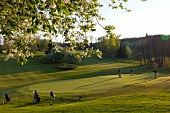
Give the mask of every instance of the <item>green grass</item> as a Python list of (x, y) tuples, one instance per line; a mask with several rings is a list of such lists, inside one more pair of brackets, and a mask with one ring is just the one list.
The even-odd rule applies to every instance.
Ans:
[[(10, 112), (14, 113), (23, 112), (23, 113), (28, 112), (63, 112), (61, 113), (70, 112), (97, 112), (144, 112), (165, 112), (170, 110), (170, 97), (170, 79), (168, 70), (164, 70), (163, 68), (158, 69), (158, 79), (154, 79), (153, 72), (151, 67), (141, 67), (137, 61), (130, 60), (126, 59), (122, 59), (116, 60), (106, 58), (98, 59), (99, 58), (84, 59), (75, 70), (61, 71), (56, 68), (58, 66), (55, 64), (42, 64), (38, 62), (39, 58), (44, 54), (37, 52), (34, 58), (29, 58), (29, 62), (24, 66), (17, 64), (14, 60), (10, 60), (6, 62), (0, 59), (0, 91), (1, 95), (4, 91), (7, 91), (11, 98), (11, 104), (5, 104), (1, 103), (4, 99), (3, 95), (0, 96), (0, 111), (4, 112)], [(33, 101), (33, 96), (32, 91), (36, 89), (41, 97), (41, 102), (36, 105)], [(56, 94), (56, 100), (49, 100), (49, 92), (52, 91)], [(117, 71), (120, 67), (123, 78), (118, 78)], [(134, 75), (130, 77), (129, 69), (134, 69)], [(77, 98), (80, 96), (84, 97), (81, 99)]]

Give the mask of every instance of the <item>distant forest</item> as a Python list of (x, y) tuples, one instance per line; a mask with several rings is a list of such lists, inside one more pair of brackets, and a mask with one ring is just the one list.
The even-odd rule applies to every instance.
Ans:
[[(139, 61), (141, 66), (152, 66), (154, 62), (155, 63), (158, 63), (156, 64), (161, 65), (165, 62), (166, 58), (170, 57), (170, 35), (147, 35), (147, 33), (145, 37), (142, 37), (128, 38), (120, 39), (119, 42), (119, 49), (118, 47), (116, 52), (115, 50), (113, 51), (117, 53), (116, 54), (114, 58), (119, 57), (124, 58), (128, 58), (132, 53), (131, 57)], [(102, 52), (107, 56), (105, 53), (106, 53), (107, 46), (104, 46), (100, 44), (102, 42), (95, 42), (97, 43), (92, 43), (85, 45), (85, 48), (92, 48), (90, 47), (96, 48), (94, 49), (100, 48), (100, 50), (104, 50)], [(79, 48), (79, 45), (77, 49), (81, 49), (83, 48)]]
[[(83, 49), (81, 43), (76, 43), (77, 47), (74, 49), (79, 50), (83, 50), (87, 48), (89, 48), (98, 49), (102, 51), (103, 55), (111, 58), (133, 58), (139, 61), (140, 65), (143, 66), (152, 66), (154, 62), (155, 63), (159, 65), (162, 65), (165, 61), (166, 59), (170, 57), (170, 35), (147, 35), (147, 33), (145, 37), (125, 38), (124, 39), (112, 38), (109, 39), (104, 37), (100, 37), (100, 41), (94, 43), (84, 44)], [(44, 51), (47, 54), (49, 50), (47, 49), (52, 48), (47, 46), (52, 45), (57, 45), (63, 48), (71, 45), (68, 43), (55, 43), (51, 43), (51, 45), (49, 40), (37, 38), (36, 41), (37, 43), (30, 46), (32, 52), (40, 51)], [(6, 43), (2, 44), (4, 45), (0, 45), (0, 52), (1, 52), (5, 49), (10, 49), (10, 44)]]
[(128, 46), (129, 46), (133, 52), (133, 56), (139, 61), (141, 65), (147, 65), (149, 66), (153, 64), (153, 63), (157, 63), (158, 65), (162, 65), (167, 57), (170, 57), (170, 36), (168, 35), (146, 35), (145, 37), (133, 38), (129, 38), (121, 39), (121, 43), (125, 43), (127, 47)]

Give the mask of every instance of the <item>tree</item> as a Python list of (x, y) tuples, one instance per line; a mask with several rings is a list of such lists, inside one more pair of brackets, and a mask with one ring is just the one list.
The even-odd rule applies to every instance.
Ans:
[(127, 58), (128, 56), (127, 50), (126, 47), (128, 47), (124, 44), (121, 44), (117, 52), (117, 57), (123, 58)]
[(118, 36), (115, 34), (111, 35), (113, 36), (107, 36), (109, 37), (104, 36), (99, 38), (99, 42), (96, 44), (96, 48), (100, 49), (103, 53), (105, 55), (112, 58), (115, 58), (116, 56), (117, 51), (120, 45), (119, 36), (118, 34)]
[(126, 46), (126, 50), (128, 57), (128, 58), (132, 58), (132, 52), (129, 46)]
[(4, 36), (0, 35), (0, 45), (3, 45), (3, 37)]
[(82, 58), (80, 54), (81, 53), (76, 53), (76, 51), (71, 51), (73, 50), (69, 47), (61, 47), (57, 45), (55, 45), (51, 50), (50, 48), (50, 52), (47, 54), (48, 60), (53, 62), (54, 63), (64, 63), (71, 64), (75, 64), (79, 62), (81, 62), (81, 58)]
[[(51, 37), (55, 36), (62, 35), (62, 36), (66, 42), (70, 42), (71, 46), (74, 47), (76, 46), (74, 37), (77, 35), (86, 36), (86, 33), (89, 32), (95, 31), (95, 27), (100, 21), (105, 19), (100, 15), (99, 10), (103, 5), (97, 0), (0, 0), (0, 32), (4, 37), (4, 42), (12, 42), (12, 50), (6, 50), (6, 53), (8, 53), (8, 57), (13, 56), (19, 63), (23, 64), (27, 62), (27, 57), (34, 56), (30, 51), (30, 44), (34, 43), (34, 39), (32, 38), (32, 34), (37, 34), (40, 30), (44, 35), (48, 35)], [(128, 0), (106, 0), (109, 6), (114, 9), (120, 8), (129, 11), (128, 9), (123, 6), (123, 3), (128, 2)], [(109, 35), (112, 31), (107, 27), (103, 27)], [(144, 1), (146, 0), (141, 0)]]
[(142, 63), (149, 66), (153, 65), (154, 62), (161, 66), (165, 61), (166, 57), (170, 57), (169, 50), (170, 52), (170, 50), (168, 45), (170, 44), (170, 40), (169, 39), (165, 40), (163, 40), (161, 39), (162, 35), (150, 35), (152, 36), (147, 35), (146, 37), (143, 37), (139, 39), (136, 45), (136, 47), (134, 51), (136, 59), (137, 58), (140, 62), (142, 66)]
[(165, 63), (164, 61), (163, 66), (167, 69), (169, 69), (170, 67), (170, 57), (166, 57), (168, 58), (165, 58)]
[(0, 54), (2, 50), (1, 46), (3, 45), (3, 37), (4, 36), (0, 35)]

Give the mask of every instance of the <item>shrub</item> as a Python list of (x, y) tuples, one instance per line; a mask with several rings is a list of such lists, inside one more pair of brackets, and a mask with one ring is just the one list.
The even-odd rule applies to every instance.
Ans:
[(81, 56), (79, 55), (68, 53), (66, 56), (65, 61), (66, 63), (71, 64), (76, 64), (80, 62), (81, 62)]
[(70, 50), (70, 48), (63, 48), (59, 46), (55, 46), (55, 47), (50, 50), (51, 51), (45, 52), (49, 54), (47, 54), (49, 60), (51, 60), (55, 63), (59, 63), (58, 64), (62, 63), (73, 64), (78, 64), (76, 63), (81, 62), (81, 56)]
[(55, 52), (51, 58), (53, 61), (53, 62), (58, 63), (63, 63), (64, 61), (64, 56), (62, 52), (56, 52), (56, 54)]
[(76, 63), (78, 63), (82, 61), (82, 59), (80, 55), (75, 55)]
[(163, 65), (166, 69), (170, 68), (170, 57), (166, 57), (168, 58), (165, 58), (165, 60), (163, 64)]
[(69, 64), (76, 64), (75, 55), (68, 53), (67, 54), (65, 58), (65, 62)]
[(155, 69), (159, 66), (158, 65), (155, 61), (153, 64), (153, 68)]
[(77, 65), (75, 64), (62, 64), (56, 67), (60, 70), (72, 70), (77, 68)]

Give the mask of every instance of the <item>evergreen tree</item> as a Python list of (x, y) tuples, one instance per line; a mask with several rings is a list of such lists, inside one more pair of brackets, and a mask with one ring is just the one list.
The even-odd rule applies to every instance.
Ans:
[(117, 57), (123, 58), (127, 58), (128, 57), (127, 48), (126, 50), (126, 45), (125, 44), (121, 44), (119, 50), (118, 48)]

